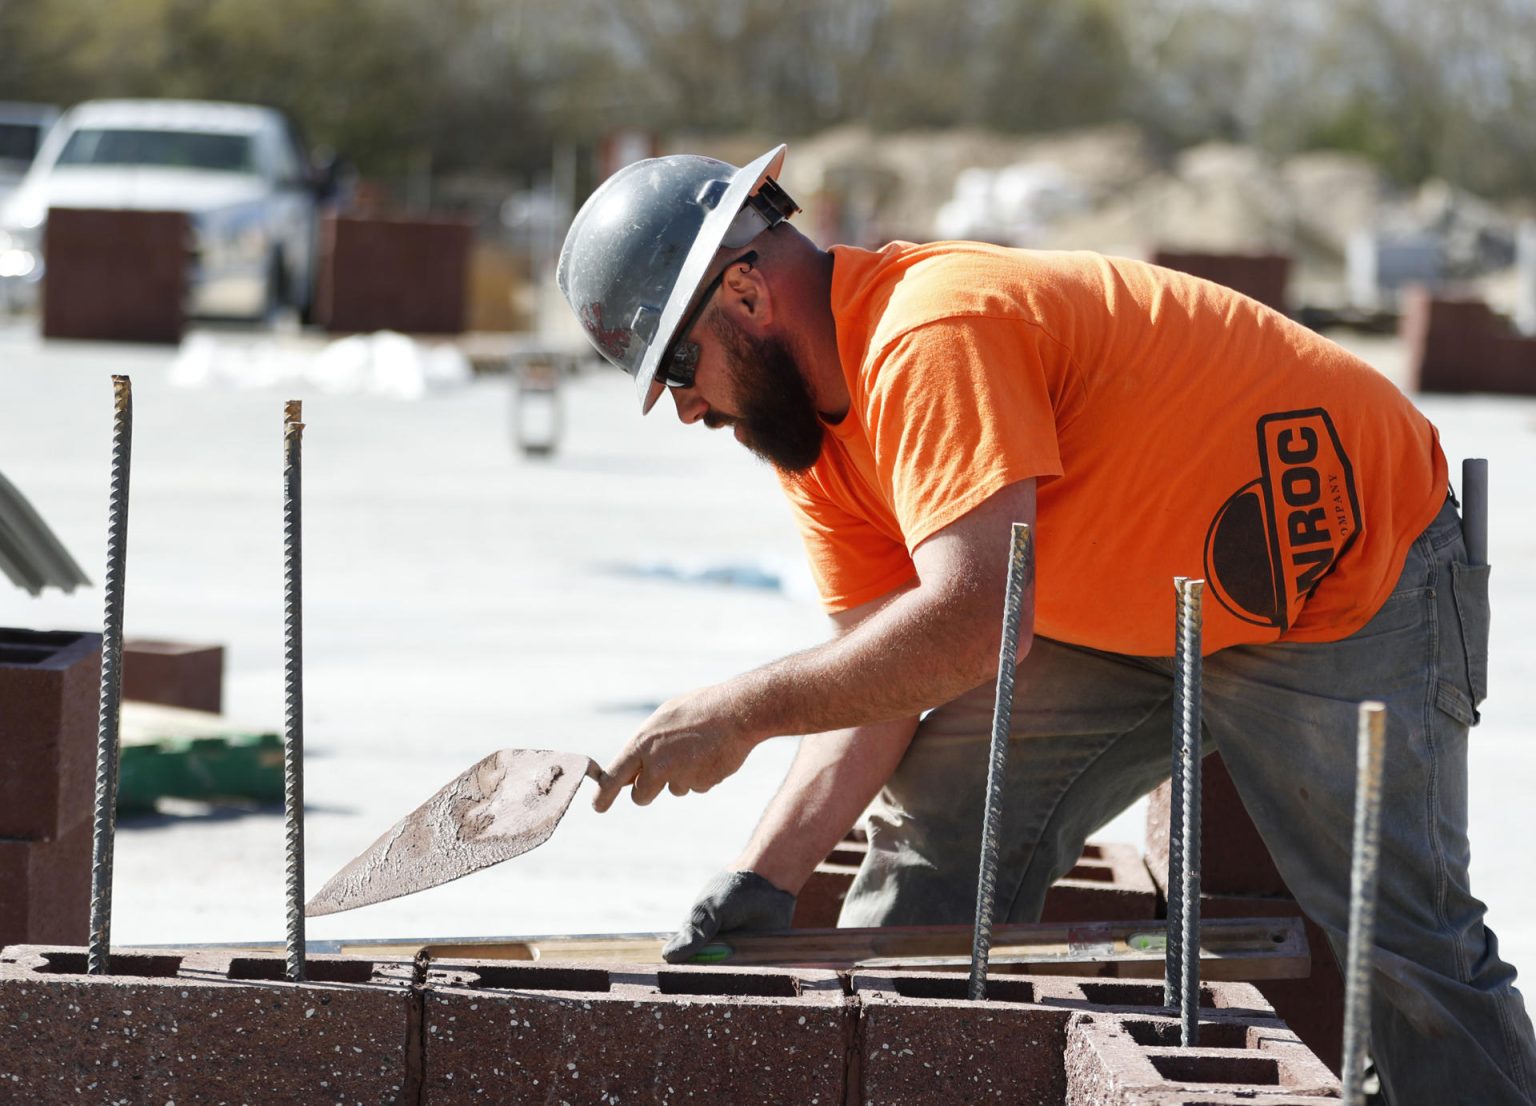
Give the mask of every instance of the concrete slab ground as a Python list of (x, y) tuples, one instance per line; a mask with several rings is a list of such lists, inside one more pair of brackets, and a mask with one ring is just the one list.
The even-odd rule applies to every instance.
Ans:
[[(773, 477), (726, 436), (678, 426), (665, 405), (642, 421), (628, 380), (613, 372), (576, 378), (563, 390), (565, 436), (553, 457), (529, 460), (512, 447), (511, 391), (505, 378), (487, 378), (413, 402), (300, 388), (175, 388), (168, 380), (172, 348), (39, 341), (31, 324), (0, 325), (0, 469), (31, 499), (98, 585), (102, 577), (113, 372), (132, 375), (137, 403), (125, 624), (130, 635), (227, 644), (226, 714), (260, 726), (277, 727), (282, 719), (281, 401), (304, 399), (309, 890), (479, 756), (501, 746), (562, 748), (610, 758), (653, 703), (816, 640), (825, 632)], [(780, 739), (757, 750), (737, 776), (709, 795), (594, 815), (580, 796), (551, 841), (523, 858), (420, 895), (310, 922), (312, 939), (663, 930), (680, 921), (697, 887), (734, 854), (787, 765), (794, 743)], [(1527, 877), (1536, 811), (1527, 800), (1536, 770), (1536, 523), (1527, 492), (1536, 468), (1536, 399), (1420, 396), (1454, 463), (1473, 454), (1491, 459), (1494, 621), (1491, 696), (1472, 744), (1473, 876), (1506, 952), (1517, 965), (1536, 965), (1536, 885)], [(279, 811), (190, 806), (123, 825), (118, 841), (113, 940), (126, 943), (282, 940), (283, 836)], [(101, 588), (34, 598), (0, 587), (0, 626), (100, 630)], [(1132, 811), (1103, 837), (1140, 843), (1142, 817)], [(1376, 341), (1362, 352), (1396, 373), (1401, 351)]]

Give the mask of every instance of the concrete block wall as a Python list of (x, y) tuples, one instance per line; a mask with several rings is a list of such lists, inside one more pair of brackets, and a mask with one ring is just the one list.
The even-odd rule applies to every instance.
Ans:
[(22, 941), (82, 943), (87, 939), (96, 738), (100, 673), (100, 636), (95, 634), (0, 629), (0, 760), (6, 769), (0, 773), (0, 945)]
[(17, 945), (0, 954), (0, 1102), (223, 1103), (402, 1103), (414, 1106), (456, 1106), (461, 1103), (676, 1104), (796, 1103), (831, 1106), (1002, 1103), (1042, 1106), (1216, 1106), (1239, 1101), (1285, 1106), (1337, 1097), (1331, 1075), (1246, 983), (1208, 983), (1202, 988), (1201, 1047), (1178, 1049), (1178, 1023), (1162, 1007), (1160, 982), (1052, 976), (994, 976), (984, 1002), (968, 1002), (964, 973), (794, 970), (496, 961), (388, 963), (349, 957), (309, 957), (309, 982), (285, 983), (281, 956), (207, 951), (116, 951), (108, 976), (87, 976), (84, 949)]
[(864, 831), (856, 828), (817, 866), (798, 895), (791, 923), (792, 928), (836, 928), (843, 903), (860, 866), (868, 852), (868, 841)]
[(439, 963), (427, 973), (424, 989), (425, 1099), (434, 1106), (480, 1103), (539, 1102), (604, 1105), (612, 1103), (752, 1103), (841, 1106), (846, 1094), (847, 1058), (857, 1023), (857, 1010), (835, 972), (667, 967), (622, 971), (575, 963)]
[[(1037, 1106), (1075, 1103), (1065, 1062), (1068, 1025), (1083, 1012), (1092, 1012), (1113, 1022), (1124, 1014), (1171, 1024), (1176, 1043), (1177, 1021), (1150, 1015), (1162, 1012), (1162, 983), (1050, 976), (1016, 976), (988, 979), (986, 1000), (978, 1003), (967, 1000), (967, 975), (959, 973), (855, 971), (851, 985), (860, 1007), (860, 1032), (855, 1061), (858, 1101), (869, 1104), (950, 1103), (1002, 1103)], [(1214, 1022), (1213, 1036), (1228, 1043), (1244, 1039), (1236, 1027), (1254, 1023), (1279, 1026), (1273, 1011), (1254, 987), (1240, 983), (1212, 983), (1202, 986), (1202, 1018)]]
[[(1278, 1015), (1335, 1073), (1341, 1069), (1344, 985), (1341, 971), (1323, 930), (1302, 914), (1241, 801), (1218, 751), (1202, 761), (1201, 910), (1203, 918), (1303, 917), (1313, 965), (1308, 979), (1263, 980), (1257, 985)], [(1170, 785), (1164, 784), (1152, 793), (1148, 807), (1146, 866), (1161, 896), (1166, 903), (1169, 844)]]
[(1041, 922), (1106, 921), (1131, 921), (1158, 917), (1158, 894), (1141, 854), (1132, 845), (1115, 843), (1094, 844), (1089, 843), (1075, 866), (1049, 889), (1042, 909)]
[(860, 1005), (860, 1033), (855, 1057), (855, 1091), (849, 1101), (890, 1106), (920, 1103), (945, 1104), (1001, 1103), (1011, 1106), (1053, 1106), (1064, 1102), (1065, 1088), (1062, 1060), (1070, 1008), (1044, 1005), (1034, 977), (1011, 977), (988, 980), (987, 999), (977, 1004), (966, 1000), (967, 976), (955, 973), (854, 972), (851, 985)]
[[(1076, 865), (1050, 888), (1042, 912), (1042, 922), (1129, 921), (1158, 917), (1159, 895), (1139, 851), (1127, 844), (1088, 844)], [(797, 898), (792, 928), (835, 928), (844, 899), (870, 846), (860, 830), (853, 832), (819, 864)]]
[(0, 943), (13, 942), (76, 944), (88, 941), (93, 837), (93, 821), (88, 814), (54, 840), (0, 839)]
[(97, 634), (0, 629), (0, 743), (7, 771), (0, 775), (0, 838), (53, 840), (67, 833), (83, 817), (89, 818), (94, 796), (95, 752), (100, 676), (100, 638)]
[(1096, 1012), (1075, 1014), (1067, 1026), (1063, 1063), (1068, 1106), (1224, 1106), (1241, 1102), (1266, 1106), (1313, 1106), (1340, 1098), (1339, 1082), (1284, 1024), (1274, 1020), (1213, 1017), (1200, 1019), (1198, 1047), (1180, 1048), (1178, 1020), (1166, 1017), (1107, 1016)]
[(0, 1102), (178, 1103), (415, 1104), (419, 1096), (410, 1083), (419, 1009), (411, 984), (411, 966), (339, 957), (309, 957), (306, 984), (285, 983), (283, 958), (200, 952), (114, 953), (107, 976), (87, 976), (85, 949), (13, 946), (0, 955)]

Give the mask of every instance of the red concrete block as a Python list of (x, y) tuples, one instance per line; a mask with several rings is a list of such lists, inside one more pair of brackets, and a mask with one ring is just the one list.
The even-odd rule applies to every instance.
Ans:
[[(1276, 1011), (1308, 1047), (1335, 1072), (1341, 1070), (1343, 985), (1341, 972), (1323, 930), (1301, 913), (1244, 808), (1218, 752), (1205, 757), (1202, 766), (1202, 916), (1214, 918), (1269, 917), (1303, 917), (1312, 959), (1311, 976), (1300, 980), (1264, 980), (1257, 985)], [(1147, 826), (1147, 868), (1158, 890), (1166, 901), (1167, 883), (1169, 787), (1165, 784), (1152, 793)]]
[(1271, 1106), (1301, 1106), (1339, 1098), (1339, 1083), (1286, 1027), (1278, 1021), (1229, 1019), (1201, 1020), (1199, 1047), (1179, 1048), (1177, 1019), (1119, 1017), (1090, 1013), (1075, 1016), (1068, 1025), (1064, 1062), (1067, 1106), (1210, 1106), (1232, 1102), (1261, 1103)]
[(49, 212), (42, 246), (48, 269), (42, 290), (41, 331), (48, 338), (179, 343), (184, 327), (184, 311), (191, 242), (186, 215), (178, 212), (52, 208)]
[(90, 814), (94, 799), (95, 753), (100, 677), (100, 635), (0, 628), (0, 743), (6, 770), (0, 774), (0, 838), (57, 840)]
[(1140, 854), (1133, 845), (1111, 843), (1097, 844), (1089, 843), (1075, 867), (1049, 889), (1042, 909), (1041, 922), (1126, 921), (1155, 918), (1158, 914), (1159, 896)]
[[(1202, 891), (1218, 894), (1285, 896), (1291, 895), (1244, 806), (1218, 751), (1203, 758), (1202, 765), (1200, 858)], [(1170, 784), (1164, 783), (1151, 793), (1147, 818), (1146, 864), (1158, 888), (1166, 890), (1169, 849)]]
[[(856, 971), (852, 984), (861, 1009), (861, 1030), (857, 1048), (860, 1101), (868, 1104), (957, 1103), (1061, 1104), (1065, 1099), (1068, 1078), (1062, 1063), (1069, 1020), (1083, 1011), (1134, 1013), (1162, 1009), (1162, 985), (1138, 981), (1047, 976), (994, 976), (988, 979), (986, 1000), (974, 1003), (966, 998), (968, 979), (964, 973)], [(1220, 982), (1202, 987), (1202, 1006), (1217, 1023), (1273, 1019), (1273, 1012), (1250, 985)]]
[(1334, 1073), (1341, 1072), (1342, 1049), (1344, 981), (1337, 961), (1323, 931), (1303, 914), (1293, 899), (1246, 896), (1201, 896), (1202, 917), (1215, 918), (1262, 917), (1302, 917), (1311, 954), (1311, 975), (1304, 979), (1279, 979), (1258, 981), (1254, 984), (1278, 1015), (1312, 1052)]
[(1413, 389), (1429, 392), (1485, 392), (1526, 395), (1536, 394), (1536, 340), (1513, 333), (1506, 320), (1494, 313), (1484, 301), (1473, 298), (1439, 298), (1420, 286), (1404, 290), (1398, 331), (1407, 348), (1408, 375)]
[(856, 1027), (856, 1010), (835, 972), (676, 967), (619, 971), (593, 965), (468, 961), (433, 963), (424, 986), (424, 1104), (539, 1102), (572, 1106), (655, 1103), (754, 1103), (839, 1106), (844, 1102), (847, 1058)]
[(110, 976), (85, 975), (85, 950), (17, 946), (0, 955), (0, 1074), (0, 1096), (9, 1102), (175, 1103), (180, 1106), (248, 1101), (267, 1103), (417, 1103), (417, 1090), (409, 1078), (411, 1058), (419, 1042), (410, 966), (339, 957), (309, 957), (309, 983), (282, 983), (283, 959), (276, 956), (247, 957), (203, 952), (112, 955)]
[(860, 1006), (860, 1034), (856, 1045), (857, 1097), (849, 1100), (868, 1104), (965, 1103), (1006, 1103), (1012, 1106), (1056, 1106), (1064, 1100), (1065, 1084), (1061, 1060), (1071, 1008), (1044, 1005), (1037, 992), (1040, 979), (1021, 976), (989, 979), (986, 999), (978, 1003), (967, 1000), (967, 976), (958, 973), (900, 972), (855, 972), (852, 985)]
[(331, 214), (322, 221), (319, 269), (314, 313), (316, 320), (332, 332), (365, 332), (384, 329), (413, 333), (458, 333), (464, 329), (473, 227), (467, 220), (445, 217), (396, 218)]
[(88, 811), (69, 831), (52, 841), (0, 839), (0, 947), (13, 944), (83, 944), (88, 942), (93, 823)]
[(222, 645), (181, 643), (137, 639), (124, 642), (122, 696), (126, 699), (217, 713), (221, 712), (224, 650)]
[(832, 928), (837, 926), (843, 903), (861, 864), (868, 853), (868, 844), (860, 830), (859, 837), (847, 837), (818, 865), (797, 896), (790, 928)]
[(1287, 311), (1287, 287), (1291, 262), (1290, 256), (1275, 254), (1255, 254), (1180, 252), (1157, 249), (1153, 254), (1152, 263), (1221, 284), (1283, 313)]
[[(1046, 922), (1150, 920), (1158, 916), (1159, 896), (1139, 852), (1131, 845), (1110, 843), (1099, 844), (1087, 844), (1077, 865), (1048, 890), (1040, 920)], [(815, 870), (797, 897), (791, 928), (831, 928), (837, 926), (842, 904), (868, 850), (867, 841), (849, 838), (842, 842)]]
[(1490, 343), (1488, 376), (1484, 390), (1505, 394), (1522, 395), (1536, 395), (1536, 338), (1512, 334), (1496, 334)]

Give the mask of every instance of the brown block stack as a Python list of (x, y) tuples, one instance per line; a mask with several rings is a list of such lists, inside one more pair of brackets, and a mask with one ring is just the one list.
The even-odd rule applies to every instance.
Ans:
[(42, 297), (42, 333), (45, 338), (178, 343), (182, 337), (190, 242), (187, 218), (183, 213), (169, 212), (50, 208), (42, 245), (47, 266)]
[(22, 942), (84, 943), (88, 936), (92, 824), (101, 641), (97, 634), (0, 629), (0, 759), (5, 765), (0, 784), (0, 945)]
[(1288, 256), (1277, 254), (1255, 254), (1180, 252), (1159, 249), (1154, 252), (1151, 263), (1224, 285), (1281, 313), (1287, 312), (1287, 287), (1291, 261)]
[(1521, 337), (1481, 299), (1438, 297), (1423, 287), (1412, 287), (1403, 291), (1399, 333), (1407, 348), (1409, 380), (1418, 391), (1453, 393), (1482, 392), (1536, 396), (1536, 337)]
[(122, 695), (124, 699), (215, 713), (221, 712), (224, 651), (221, 645), (199, 644), (135, 639), (124, 642), (123, 680)]
[(473, 227), (466, 221), (447, 217), (388, 218), (375, 216), (327, 215), (322, 224), (319, 269), (314, 308), (314, 320), (332, 332), (368, 332), (385, 329), (409, 333), (458, 333), (464, 329)]

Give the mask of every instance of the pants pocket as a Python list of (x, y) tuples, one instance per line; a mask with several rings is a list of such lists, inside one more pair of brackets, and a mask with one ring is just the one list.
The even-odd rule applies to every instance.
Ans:
[(1489, 566), (1451, 562), (1451, 582), (1465, 657), (1467, 686), (1474, 708), (1486, 699), (1489, 628), (1490, 623), (1489, 594)]

